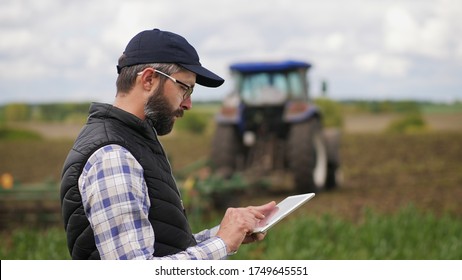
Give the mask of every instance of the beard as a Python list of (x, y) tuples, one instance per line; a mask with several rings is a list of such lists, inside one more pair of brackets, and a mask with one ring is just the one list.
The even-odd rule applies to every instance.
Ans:
[(175, 117), (183, 117), (183, 109), (174, 109), (165, 97), (163, 91), (160, 86), (148, 100), (144, 108), (144, 112), (147, 119), (151, 120), (156, 131), (158, 135), (162, 136), (167, 134), (171, 132), (173, 128), (175, 121)]

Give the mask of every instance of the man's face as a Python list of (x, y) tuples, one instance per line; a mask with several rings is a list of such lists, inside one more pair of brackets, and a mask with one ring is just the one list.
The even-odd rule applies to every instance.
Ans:
[[(178, 86), (170, 80), (166, 79), (163, 84), (157, 88), (149, 98), (144, 108), (145, 116), (152, 121), (158, 135), (165, 135), (171, 132), (176, 119), (182, 117), (184, 113), (184, 110), (189, 110), (191, 107), (191, 98), (183, 99), (183, 91)], [(182, 72), (177, 74), (186, 80), (189, 74), (189, 81), (194, 85), (195, 78), (195, 74), (184, 73)]]

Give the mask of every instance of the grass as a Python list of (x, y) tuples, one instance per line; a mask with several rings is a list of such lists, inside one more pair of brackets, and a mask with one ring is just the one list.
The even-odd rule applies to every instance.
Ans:
[(64, 230), (62, 227), (54, 227), (52, 228), (39, 230), (30, 228), (18, 228), (9, 233), (3, 232), (0, 236), (0, 259), (5, 260), (61, 260), (70, 259), (70, 258), (67, 248)]
[[(365, 210), (363, 222), (357, 223), (329, 215), (317, 216), (300, 216), (285, 221), (271, 229), (264, 241), (257, 244), (243, 245), (233, 259), (287, 259), (322, 260), (386, 260), (390, 259), (407, 260), (415, 259), (419, 260), (428, 259), (448, 260), (462, 259), (462, 240), (459, 235), (462, 230), (462, 221), (449, 215), (438, 217), (430, 213), (424, 213), (411, 206), (403, 208), (395, 214), (380, 214), (370, 210)], [(0, 236), (0, 259), (39, 260), (56, 260), (69, 259), (64, 232), (61, 226), (44, 230), (24, 229), (17, 229), (8, 234), (4, 232)], [(201, 225), (195, 224), (195, 228), (201, 229), (206, 226), (203, 221)]]
[(402, 209), (396, 214), (387, 215), (366, 211), (364, 222), (357, 225), (349, 221), (336, 218), (330, 215), (325, 215), (321, 217), (301, 217), (287, 222), (284, 226), (278, 225), (269, 232), (266, 241), (258, 244), (241, 247), (240, 254), (236, 255), (235, 259), (298, 259), (321, 260), (387, 260), (436, 259), (441, 260), (462, 259), (462, 240), (459, 235), (462, 230), (462, 222), (458, 219), (445, 216), (438, 218), (431, 214), (423, 214), (410, 206)]
[(0, 140), (7, 140), (11, 141), (22, 140), (26, 139), (27, 140), (38, 140), (42, 138), (39, 134), (28, 130), (25, 130), (13, 128), (8, 127), (0, 126)]

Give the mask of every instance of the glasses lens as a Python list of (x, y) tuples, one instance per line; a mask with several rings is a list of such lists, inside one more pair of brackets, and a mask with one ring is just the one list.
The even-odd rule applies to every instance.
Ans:
[(183, 94), (183, 99), (187, 99), (188, 98), (192, 95), (193, 89), (194, 88), (182, 82), (177, 80), (169, 75), (158, 70), (156, 70), (154, 71), (168, 78), (172, 81), (178, 84), (182, 87), (184, 87), (185, 91), (184, 96)]
[(188, 87), (186, 91), (185, 92), (184, 96), (182, 97), (185, 99), (189, 98), (192, 94), (193, 93), (193, 89), (192, 87)]

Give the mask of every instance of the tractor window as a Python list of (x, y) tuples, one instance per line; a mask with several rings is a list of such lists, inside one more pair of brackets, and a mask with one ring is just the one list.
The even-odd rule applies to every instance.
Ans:
[(307, 96), (305, 92), (305, 84), (302, 74), (301, 76), (299, 72), (292, 72), (288, 73), (288, 81), (290, 86), (292, 98), (295, 99), (301, 99), (306, 100)]
[(238, 75), (237, 83), (242, 100), (248, 104), (252, 104), (256, 105), (261, 104), (281, 104), (288, 99), (302, 100), (306, 100), (307, 98), (306, 88), (304, 76), (300, 71), (292, 71), (290, 72), (263, 72)]
[(286, 76), (282, 73), (257, 73), (243, 76), (241, 83), (241, 96), (244, 101), (249, 104), (278, 103), (286, 99), (288, 94), (289, 86)]

